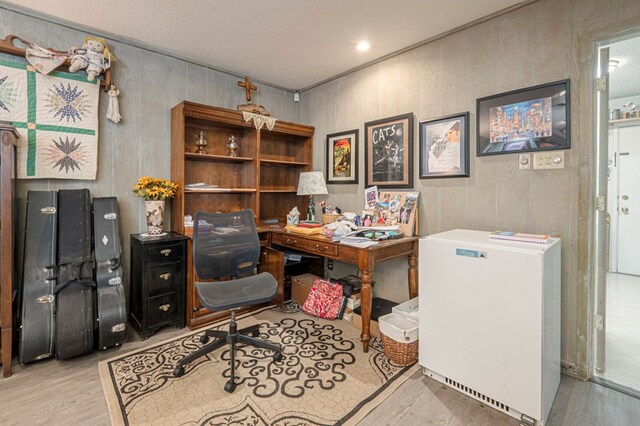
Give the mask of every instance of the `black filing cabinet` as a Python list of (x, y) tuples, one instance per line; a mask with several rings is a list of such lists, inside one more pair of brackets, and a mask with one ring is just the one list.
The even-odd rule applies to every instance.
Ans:
[(146, 339), (155, 333), (159, 328), (169, 325), (181, 328), (185, 326), (185, 309), (186, 305), (185, 296), (187, 244), (188, 237), (170, 231), (167, 235), (150, 237), (139, 234), (131, 234), (130, 323), (138, 332), (142, 339)]

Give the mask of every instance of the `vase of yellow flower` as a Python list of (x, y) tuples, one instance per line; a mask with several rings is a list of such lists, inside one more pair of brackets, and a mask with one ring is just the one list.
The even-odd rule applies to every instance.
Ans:
[(144, 198), (145, 202), (145, 209), (147, 228), (148, 235), (162, 235), (165, 210), (165, 200), (175, 197), (178, 185), (166, 179), (154, 178), (147, 176), (141, 177), (133, 188), (133, 192), (139, 197)]

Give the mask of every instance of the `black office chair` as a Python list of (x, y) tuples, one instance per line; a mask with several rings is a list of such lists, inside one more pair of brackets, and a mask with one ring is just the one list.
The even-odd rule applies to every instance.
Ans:
[[(259, 325), (254, 325), (238, 331), (235, 316), (237, 308), (259, 304), (271, 301), (277, 292), (277, 282), (271, 274), (265, 272), (255, 275), (260, 252), (260, 244), (251, 210), (243, 210), (239, 212), (221, 213), (196, 212), (194, 221), (193, 238), (193, 255), (195, 270), (199, 279), (208, 280), (216, 280), (223, 277), (234, 278), (226, 281), (200, 282), (195, 283), (200, 303), (210, 311), (231, 310), (231, 316), (228, 332), (220, 330), (206, 330), (200, 340), (205, 346), (182, 359), (174, 369), (173, 375), (180, 378), (184, 373), (184, 365), (221, 347), (227, 342), (230, 346), (230, 378), (223, 388), (228, 392), (232, 392), (236, 389), (235, 376), (235, 348), (237, 343), (243, 343), (276, 352), (272, 355), (275, 362), (283, 359), (281, 346), (255, 337), (259, 335)], [(212, 337), (217, 339), (207, 344)]]

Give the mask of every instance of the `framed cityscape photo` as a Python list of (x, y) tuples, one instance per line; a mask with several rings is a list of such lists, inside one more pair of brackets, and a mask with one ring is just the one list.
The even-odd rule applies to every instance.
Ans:
[(326, 180), (327, 184), (358, 184), (358, 143), (359, 129), (342, 132), (330, 134), (326, 136)]
[(570, 148), (570, 84), (569, 79), (482, 98), (477, 100), (477, 155), (481, 156), (536, 151), (564, 149)]
[(376, 185), (380, 187), (391, 188), (413, 188), (413, 113), (406, 114), (365, 123), (365, 187)]
[(469, 111), (436, 119), (419, 122), (419, 155), (420, 179), (433, 178), (460, 177), (469, 177)]

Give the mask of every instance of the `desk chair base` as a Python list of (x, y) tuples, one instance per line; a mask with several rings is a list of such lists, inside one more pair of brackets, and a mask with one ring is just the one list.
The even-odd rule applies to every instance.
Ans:
[[(241, 343), (268, 350), (274, 351), (273, 360), (277, 362), (281, 361), (283, 357), (281, 346), (261, 339), (255, 338), (260, 334), (259, 329), (260, 325), (258, 324), (238, 330), (235, 318), (235, 310), (231, 310), (231, 319), (228, 332), (220, 330), (206, 330), (199, 340), (206, 345), (179, 361), (173, 372), (174, 377), (181, 377), (185, 371), (184, 366), (199, 358), (220, 348), (226, 343), (230, 345), (230, 365), (231, 371), (229, 380), (225, 383), (224, 390), (230, 393), (234, 392), (236, 387), (235, 378), (235, 351), (237, 343)], [(216, 338), (213, 342), (207, 343), (211, 337)]]

